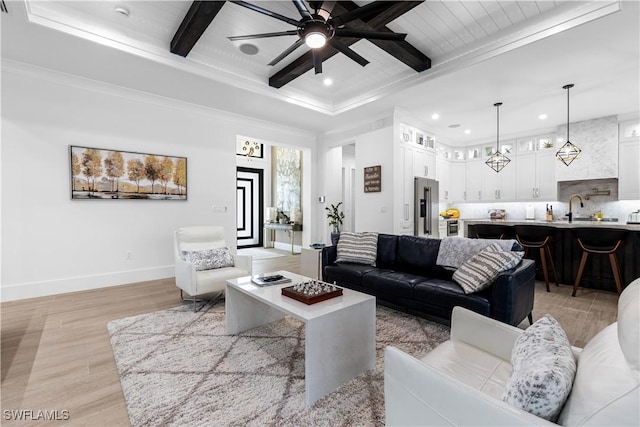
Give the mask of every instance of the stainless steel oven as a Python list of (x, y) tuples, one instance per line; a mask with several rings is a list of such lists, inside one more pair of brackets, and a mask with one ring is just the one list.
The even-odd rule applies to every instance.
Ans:
[(458, 236), (459, 234), (459, 225), (458, 220), (447, 220), (447, 236)]

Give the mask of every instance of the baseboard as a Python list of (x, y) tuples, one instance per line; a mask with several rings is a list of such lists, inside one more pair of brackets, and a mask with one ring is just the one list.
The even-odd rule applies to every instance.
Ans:
[(174, 265), (165, 266), (100, 274), (76, 277), (37, 282), (23, 283), (13, 285), (3, 286), (0, 291), (0, 301), (4, 302), (81, 291), (128, 284), (145, 281), (162, 279), (175, 276)]

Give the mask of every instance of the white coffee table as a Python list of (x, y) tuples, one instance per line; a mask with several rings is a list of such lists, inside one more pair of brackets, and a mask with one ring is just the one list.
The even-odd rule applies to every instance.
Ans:
[(305, 386), (306, 404), (311, 405), (317, 400), (363, 372), (375, 368), (375, 352), (376, 312), (375, 297), (347, 289), (343, 289), (343, 295), (310, 305), (298, 301), (281, 294), (281, 289), (309, 278), (285, 271), (277, 272), (292, 279), (292, 283), (261, 287), (252, 283), (249, 276), (227, 281), (225, 298), (226, 320), (226, 332), (231, 335), (279, 320), (289, 315), (305, 323)]

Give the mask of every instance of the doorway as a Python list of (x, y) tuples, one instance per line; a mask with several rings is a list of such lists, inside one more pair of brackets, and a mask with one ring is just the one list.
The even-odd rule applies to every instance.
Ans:
[(263, 170), (243, 167), (237, 167), (237, 247), (258, 247), (263, 246), (263, 238), (262, 231), (263, 225), (264, 197)]

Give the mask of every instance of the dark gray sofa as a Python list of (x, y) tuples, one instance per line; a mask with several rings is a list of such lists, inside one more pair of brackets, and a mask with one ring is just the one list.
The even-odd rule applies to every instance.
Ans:
[(533, 308), (535, 277), (535, 264), (532, 260), (524, 259), (514, 268), (501, 273), (489, 288), (473, 294), (465, 294), (460, 286), (452, 280), (453, 272), (436, 264), (441, 240), (409, 236), (378, 234), (376, 266), (346, 263), (335, 263), (337, 252), (337, 246), (326, 246), (322, 252), (322, 273), (324, 281), (358, 291), (376, 296), (379, 301), (419, 314), (437, 317), (449, 321), (454, 306), (460, 306), (511, 325), (518, 325), (525, 318), (532, 320), (531, 313)]

